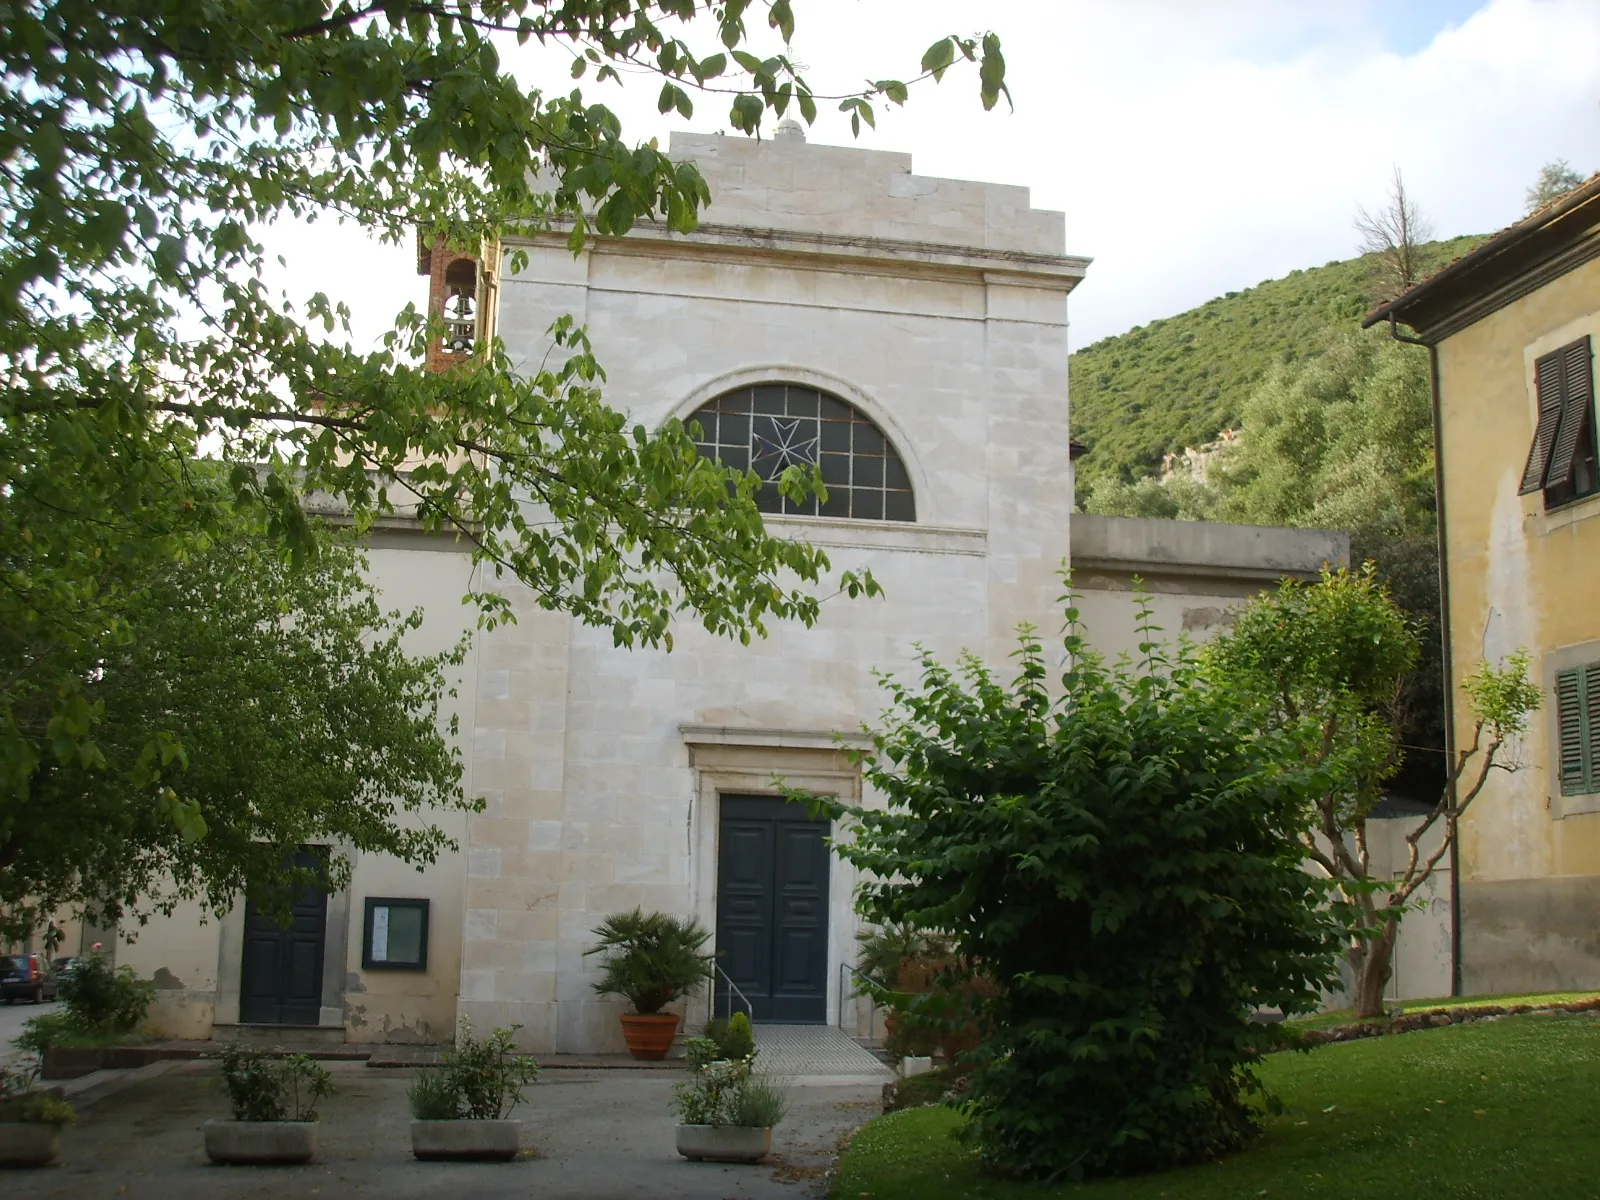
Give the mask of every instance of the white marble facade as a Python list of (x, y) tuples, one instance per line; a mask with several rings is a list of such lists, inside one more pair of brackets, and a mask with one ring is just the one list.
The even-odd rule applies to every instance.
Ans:
[[(1062, 214), (1032, 208), (1026, 188), (914, 176), (907, 155), (812, 145), (789, 128), (772, 140), (675, 134), (670, 153), (698, 164), (715, 197), (697, 233), (682, 236), (646, 226), (573, 256), (558, 237), (525, 241), (527, 268), (499, 278), (497, 330), (513, 357), (537, 369), (554, 319), (572, 313), (588, 330), (608, 373), (607, 400), (652, 427), (744, 384), (809, 384), (857, 406), (893, 441), (915, 487), (915, 523), (788, 517), (769, 520), (772, 531), (825, 546), (836, 571), (868, 566), (887, 591), (882, 599), (830, 599), (816, 628), (781, 623), (747, 648), (680, 623), (673, 652), (614, 649), (608, 636), (542, 610), (513, 589), (519, 621), (478, 637), (459, 684), (467, 785), (487, 806), (465, 822), (461, 850), (420, 875), (381, 860), (359, 862), (348, 894), (332, 902), (323, 992), (323, 1021), (352, 1041), (444, 1041), (458, 1015), (482, 1027), (520, 1023), (522, 1044), (545, 1053), (620, 1050), (619, 1002), (594, 996), (591, 930), (606, 914), (638, 906), (693, 914), (715, 927), (720, 796), (775, 793), (774, 779), (857, 797), (860, 777), (835, 742), (878, 716), (885, 702), (874, 671), (906, 672), (920, 643), (948, 660), (967, 648), (1003, 665), (1020, 621), (1057, 628), (1058, 572), (1070, 553), (1073, 487), (1069, 448), (1067, 299), (1089, 262), (1066, 253)], [(1202, 634), (1226, 624), (1228, 607), (1285, 573), (1305, 574), (1345, 552), (1337, 536), (1215, 528), (1217, 545), (1196, 539), (1204, 527), (1085, 519), (1085, 578), (1112, 650), (1133, 636), (1123, 595), (1133, 570), (1150, 578), (1169, 630)], [(375, 541), (372, 570), (392, 603), (427, 603), (426, 644), (446, 645), (473, 621), (453, 599), (467, 591), (467, 555), (450, 543), (390, 529)], [(370, 895), (430, 897), (434, 914), (427, 974), (407, 977), (361, 969), (362, 903)], [(163, 996), (175, 1030), (201, 1037), (204, 1020), (237, 1021), (238, 913), (222, 921), (214, 969), (193, 967), (196, 992)], [(828, 888), (827, 1021), (855, 1025), (855, 1003), (840, 993), (841, 964), (854, 963), (853, 876), (835, 859)], [(162, 965), (133, 946), (125, 958), (149, 974)], [(699, 997), (684, 1010), (691, 1028), (707, 1014)]]
[[(748, 648), (680, 625), (673, 653), (613, 649), (608, 636), (531, 609), (518, 625), (486, 636), (479, 645), (472, 776), (490, 811), (470, 823), (459, 1009), (480, 1024), (521, 1021), (530, 1046), (567, 1052), (618, 1047), (617, 1003), (595, 998), (582, 954), (603, 915), (639, 904), (715, 919), (718, 792), (773, 792), (773, 774), (854, 795), (857, 778), (831, 740), (873, 718), (884, 704), (872, 671), (905, 669), (918, 641), (950, 657), (966, 646), (1003, 659), (1018, 620), (1049, 620), (1068, 543), (1072, 493), (1067, 400), (1067, 296), (1088, 263), (1065, 253), (1062, 215), (1031, 209), (1025, 188), (916, 177), (907, 155), (811, 145), (792, 135), (773, 140), (675, 135), (670, 151), (699, 165), (715, 197), (698, 232), (684, 237), (646, 228), (573, 257), (557, 239), (527, 243), (528, 268), (501, 278), (498, 331), (513, 355), (539, 360), (551, 321), (570, 312), (586, 325), (608, 374), (607, 399), (649, 426), (687, 415), (728, 389), (763, 381), (809, 384), (854, 404), (890, 437), (912, 477), (918, 514), (915, 524), (774, 517), (772, 529), (825, 546), (836, 569), (869, 566), (887, 590), (882, 600), (830, 599), (816, 628), (782, 625)], [(828, 1020), (838, 1018), (839, 962), (853, 962), (852, 878), (836, 861), (830, 883)]]

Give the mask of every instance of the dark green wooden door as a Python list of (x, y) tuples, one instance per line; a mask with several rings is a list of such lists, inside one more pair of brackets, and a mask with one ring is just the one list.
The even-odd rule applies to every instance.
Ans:
[[(326, 933), (327, 892), (313, 885), (296, 898), (287, 927), (260, 911), (253, 900), (247, 899), (240, 991), (240, 1022), (246, 1024), (315, 1026), (319, 1023)], [(321, 870), (322, 855), (309, 848), (296, 856), (296, 864)]]
[[(755, 1020), (779, 1023), (826, 1023), (829, 849), (826, 843), (829, 822), (813, 820), (805, 809), (774, 797), (725, 795), (721, 799), (718, 877), (717, 939), (720, 967), (750, 1002)], [(719, 978), (718, 1012), (742, 1007)]]

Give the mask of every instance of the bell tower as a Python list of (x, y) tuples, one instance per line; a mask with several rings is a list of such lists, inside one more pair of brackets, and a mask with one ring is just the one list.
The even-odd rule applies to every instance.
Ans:
[(478, 254), (448, 249), (442, 236), (429, 244), (419, 231), (417, 239), (418, 274), (430, 277), (428, 315), (445, 323), (444, 337), (433, 339), (428, 348), (426, 364), (429, 370), (442, 371), (460, 363), (494, 337), (494, 322), (498, 289), (499, 243), (485, 240)]

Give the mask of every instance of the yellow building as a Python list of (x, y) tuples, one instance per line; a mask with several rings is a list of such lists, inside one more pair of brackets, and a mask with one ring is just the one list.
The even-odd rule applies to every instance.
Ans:
[(1432, 353), (1434, 418), (1444, 550), (1442, 576), (1451, 729), (1456, 748), (1471, 745), (1475, 717), (1460, 684), (1483, 660), (1496, 661), (1521, 647), (1528, 651), (1545, 701), (1514, 754), (1517, 771), (1497, 774), (1462, 818), (1457, 871), (1456, 985), (1463, 994), (1600, 987), (1600, 466), (1597, 462), (1593, 353), (1600, 336), (1600, 176), (1596, 176), (1368, 316), (1366, 325), (1387, 322), (1396, 336), (1422, 341)]

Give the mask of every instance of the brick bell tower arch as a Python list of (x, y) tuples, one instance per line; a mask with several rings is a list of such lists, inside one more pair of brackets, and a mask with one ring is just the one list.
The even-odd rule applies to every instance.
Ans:
[(460, 363), (494, 338), (497, 311), (499, 243), (485, 240), (477, 253), (448, 248), (442, 237), (429, 241), (419, 232), (417, 238), (417, 274), (429, 277), (428, 317), (446, 322), (445, 336), (431, 340), (426, 359), (427, 369), (440, 372)]

